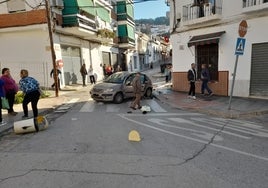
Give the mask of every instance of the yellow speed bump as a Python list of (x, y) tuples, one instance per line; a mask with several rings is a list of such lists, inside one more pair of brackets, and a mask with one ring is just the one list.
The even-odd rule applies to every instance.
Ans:
[(131, 141), (137, 142), (141, 141), (140, 135), (138, 131), (134, 130), (130, 131), (128, 138), (130, 142)]

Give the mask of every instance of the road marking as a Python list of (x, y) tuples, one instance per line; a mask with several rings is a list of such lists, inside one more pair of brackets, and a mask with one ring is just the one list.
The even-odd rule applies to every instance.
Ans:
[[(197, 124), (188, 120), (187, 120), (180, 118), (168, 118), (169, 120), (179, 123), (184, 123), (192, 125), (197, 127), (201, 127), (207, 129), (215, 131), (218, 131), (219, 129), (209, 127)], [(221, 131), (223, 133), (238, 137), (245, 139), (251, 139), (250, 137), (244, 136), (237, 134), (227, 131), (223, 131), (225, 130)], [(192, 118), (193, 120), (196, 118)], [(198, 119), (197, 117), (196, 119)]]
[[(189, 140), (204, 144), (208, 144), (208, 142), (198, 139), (193, 138), (186, 136), (162, 129), (146, 124), (129, 118), (124, 114), (118, 114), (120, 117), (126, 120), (137, 124), (142, 126), (156, 130), (164, 133), (179, 137)], [(214, 147), (222, 149), (236, 153), (250, 157), (251, 157), (262, 160), (267, 161), (268, 161), (268, 158), (245, 152), (235, 149), (223, 146), (217, 144), (211, 143), (210, 146), (214, 146)]]
[(95, 102), (93, 101), (89, 101), (85, 103), (82, 107), (79, 112), (93, 112), (95, 108)]
[(168, 112), (160, 106), (155, 100), (148, 100), (147, 99), (146, 104), (150, 106), (151, 110), (152, 110), (157, 113), (163, 112), (162, 113)]
[[(168, 121), (162, 119), (150, 118), (152, 119), (148, 119), (148, 121), (165, 127), (173, 128), (187, 131), (193, 132), (195, 133), (191, 133), (191, 134), (204, 139), (209, 140), (214, 136), (214, 134), (205, 132), (203, 131), (194, 130), (194, 129), (185, 128), (173, 125), (168, 124)], [(214, 140), (217, 141), (222, 141), (223, 139), (222, 137), (217, 135)]]
[(256, 130), (244, 127), (239, 126), (241, 125), (245, 125), (244, 122), (240, 122), (240, 124), (239, 125), (237, 120), (236, 123), (238, 125), (232, 125), (232, 121), (231, 119), (229, 123), (227, 120), (223, 122), (219, 122), (219, 120), (215, 119), (216, 120), (211, 119), (195, 118), (190, 118), (193, 120), (205, 123), (209, 123), (208, 122), (216, 126), (220, 127), (228, 122), (228, 126), (227, 124), (226, 129), (230, 129), (232, 130), (239, 131), (239, 132), (251, 135), (262, 137), (268, 137), (268, 133), (266, 133), (266, 130), (263, 130), (259, 131), (259, 129)]
[(117, 115), (130, 116), (134, 117), (143, 116), (149, 117), (152, 116), (152, 117), (159, 116), (203, 116), (202, 114), (192, 113), (147, 113), (146, 115), (139, 113), (134, 113), (130, 114), (119, 114)]

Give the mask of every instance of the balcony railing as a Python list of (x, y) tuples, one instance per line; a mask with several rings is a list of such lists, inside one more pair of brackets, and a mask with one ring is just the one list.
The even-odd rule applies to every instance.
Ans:
[(135, 43), (135, 40), (128, 37), (118, 37), (118, 42), (121, 43)]
[(194, 20), (196, 19), (205, 17), (208, 18), (214, 15), (221, 15), (222, 13), (222, 0), (210, 0), (209, 3), (191, 4), (190, 4), (183, 6), (183, 21), (187, 21)]
[(258, 5), (261, 5), (265, 3), (268, 3), (268, 0), (243, 0), (243, 8), (250, 7)]
[(90, 19), (85, 16), (78, 14), (74, 14), (76, 15), (64, 15), (63, 18), (63, 27), (69, 27), (78, 26), (82, 27), (86, 29), (92, 30), (96, 30), (96, 25), (95, 20)]

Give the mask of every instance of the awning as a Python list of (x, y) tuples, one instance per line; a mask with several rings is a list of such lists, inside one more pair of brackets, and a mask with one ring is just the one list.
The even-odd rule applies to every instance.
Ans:
[(188, 43), (188, 47), (190, 47), (194, 45), (203, 45), (207, 44), (218, 43), (221, 36), (221, 35), (225, 33), (225, 31), (221, 31), (221, 32), (212, 33), (203, 35), (194, 36), (190, 39)]

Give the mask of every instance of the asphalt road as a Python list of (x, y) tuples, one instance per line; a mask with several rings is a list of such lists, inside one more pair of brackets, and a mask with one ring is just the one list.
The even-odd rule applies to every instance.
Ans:
[[(180, 187), (185, 188), (267, 188), (268, 172), (268, 127), (260, 121), (225, 119), (187, 112), (172, 108), (154, 99), (142, 101), (144, 105), (150, 105), (152, 109), (151, 113), (143, 114), (138, 110), (128, 113), (130, 100), (122, 104), (102, 103), (97, 103), (89, 99), (87, 91), (81, 91), (70, 94), (68, 105), (61, 108), (56, 112), (48, 115), (50, 125), (48, 129), (41, 132), (22, 135), (8, 134), (0, 140), (0, 188), (31, 188), (42, 187), (86, 188), (90, 187), (99, 188), (176, 188)], [(131, 130), (137, 130), (142, 138), (141, 142), (132, 142), (128, 141), (128, 135)]]

